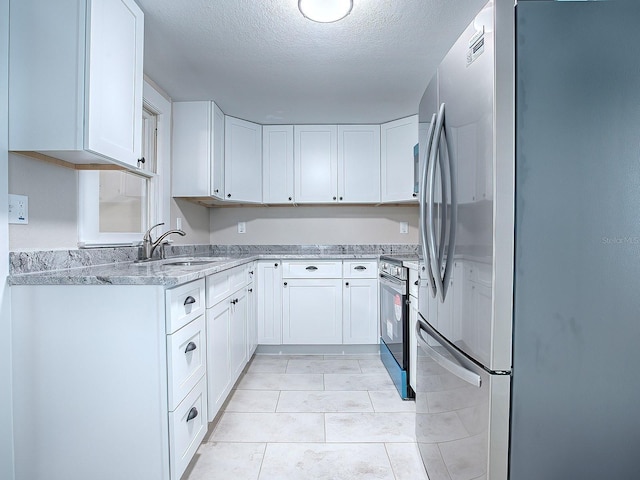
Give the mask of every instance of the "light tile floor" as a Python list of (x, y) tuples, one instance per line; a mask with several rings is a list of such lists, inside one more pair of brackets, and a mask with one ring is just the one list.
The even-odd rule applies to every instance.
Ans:
[(206, 437), (184, 475), (183, 480), (361, 480), (377, 479), (392, 480), (428, 480), (415, 443), (415, 402), (401, 400), (377, 355), (343, 356), (329, 355), (325, 356), (257, 355), (252, 359)]

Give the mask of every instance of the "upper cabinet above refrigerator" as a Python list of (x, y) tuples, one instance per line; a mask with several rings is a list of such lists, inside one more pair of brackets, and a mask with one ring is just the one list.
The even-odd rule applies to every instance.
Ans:
[(114, 164), (143, 173), (138, 167), (141, 158), (142, 138), (143, 41), (144, 29), (143, 13), (133, 0), (76, 0), (61, 2), (45, 0), (13, 0), (10, 13), (9, 150), (38, 157), (47, 156), (71, 164)]

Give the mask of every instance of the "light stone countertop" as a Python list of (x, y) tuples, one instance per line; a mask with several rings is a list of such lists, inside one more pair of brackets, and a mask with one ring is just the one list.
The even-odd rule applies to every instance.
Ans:
[[(128, 262), (121, 262), (99, 265), (26, 273), (9, 275), (8, 280), (9, 285), (158, 285), (172, 287), (205, 277), (256, 260), (327, 260), (378, 259), (379, 255), (367, 254), (255, 254), (218, 257), (200, 257), (196, 256), (182, 257), (174, 257), (142, 263)], [(164, 265), (167, 263), (184, 260), (205, 261), (210, 259), (211, 263), (192, 265)]]

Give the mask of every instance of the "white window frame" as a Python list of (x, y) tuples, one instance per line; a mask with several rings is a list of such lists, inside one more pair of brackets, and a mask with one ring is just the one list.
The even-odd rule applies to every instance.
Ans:
[[(156, 174), (149, 179), (148, 207), (149, 211), (149, 226), (163, 222), (167, 225), (170, 210), (168, 193), (170, 189), (171, 116), (171, 102), (160, 93), (150, 82), (145, 79), (143, 91), (144, 107), (157, 116), (157, 145)], [(79, 171), (78, 180), (78, 247), (85, 248), (107, 246), (139, 245), (143, 239), (140, 232), (128, 233), (124, 232), (112, 233), (101, 233), (99, 229), (99, 171)]]

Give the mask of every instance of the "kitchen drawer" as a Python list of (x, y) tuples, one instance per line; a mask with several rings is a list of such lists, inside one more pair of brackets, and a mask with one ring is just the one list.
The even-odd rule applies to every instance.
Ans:
[(181, 477), (204, 437), (208, 429), (207, 418), (207, 412), (206, 381), (204, 376), (178, 407), (173, 412), (169, 412), (169, 439), (171, 478), (177, 480)]
[(412, 269), (408, 269), (409, 277), (409, 294), (414, 297), (418, 298), (419, 290), (419, 271)]
[(377, 261), (369, 260), (362, 261), (343, 261), (343, 278), (377, 278), (377, 267), (378, 269)]
[(201, 316), (174, 333), (167, 336), (168, 391), (169, 411), (173, 411), (204, 375), (206, 371), (206, 350), (205, 315)]
[(247, 284), (248, 266), (243, 265), (211, 275), (206, 278), (206, 308), (210, 308), (226, 298), (233, 293), (243, 287)]
[(342, 278), (342, 261), (291, 261), (289, 262), (283, 262), (283, 278)]
[(166, 325), (167, 333), (171, 334), (204, 313), (205, 283), (203, 279), (200, 279), (165, 291), (166, 319)]

